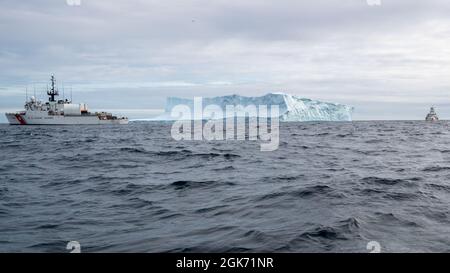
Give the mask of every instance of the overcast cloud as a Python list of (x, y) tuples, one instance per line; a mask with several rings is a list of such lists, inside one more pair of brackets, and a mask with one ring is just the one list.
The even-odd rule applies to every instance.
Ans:
[[(436, 105), (442, 118), (450, 118), (450, 0), (382, 0), (382, 6), (369, 6), (365, 0), (279, 0), (275, 1), (249, 0), (127, 0), (81, 0), (81, 6), (68, 6), (65, 0), (0, 0), (0, 111), (21, 109), (25, 94), (25, 86), (35, 83), (39, 91), (52, 72), (74, 90), (74, 100), (87, 102), (96, 109), (118, 109), (134, 117), (145, 118), (163, 108), (166, 96), (212, 96), (234, 94), (253, 96), (274, 92), (284, 92), (310, 98), (347, 104), (356, 107), (355, 119), (423, 119), (430, 105)], [(5, 121), (2, 114), (0, 122)]]

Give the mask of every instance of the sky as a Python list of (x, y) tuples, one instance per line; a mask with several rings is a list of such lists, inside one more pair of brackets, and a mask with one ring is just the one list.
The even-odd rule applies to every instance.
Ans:
[[(283, 92), (307, 98), (346, 104), (355, 107), (354, 120), (381, 119), (423, 119), (431, 106), (435, 106), (441, 118), (450, 119), (450, 0), (381, 0), (380, 5), (368, 5), (379, 0), (195, 0), (82, 0), (79, 6), (76, 0), (0, 0), (0, 113), (22, 109), (26, 94), (31, 95), (36, 91), (38, 97), (45, 99), (43, 91), (52, 72), (68, 98), (71, 88), (74, 101), (88, 103), (93, 109), (114, 111), (135, 118), (148, 118), (159, 114), (168, 96), (192, 97), (197, 96), (209, 97), (234, 94), (257, 96), (273, 92)], [(6, 122), (4, 115), (0, 115), (0, 122)]]

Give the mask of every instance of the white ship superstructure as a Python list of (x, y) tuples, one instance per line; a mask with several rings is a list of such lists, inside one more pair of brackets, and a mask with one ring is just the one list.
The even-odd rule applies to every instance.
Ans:
[(427, 115), (425, 119), (427, 120), (425, 121), (430, 121), (435, 122), (433, 121), (438, 121), (439, 119), (435, 111), (434, 107), (431, 107), (430, 111)]
[(55, 99), (60, 95), (56, 87), (56, 82), (53, 74), (51, 77), (51, 88), (46, 91), (49, 98), (48, 102), (43, 102), (33, 97), (26, 101), (25, 106), (25, 110), (17, 113), (6, 113), (6, 117), (11, 125), (91, 125), (114, 124), (128, 124), (128, 118), (124, 117), (118, 117), (114, 116), (110, 113), (102, 112), (98, 112), (92, 113), (88, 111), (88, 106), (84, 103), (76, 104), (71, 101), (66, 99), (60, 100)]

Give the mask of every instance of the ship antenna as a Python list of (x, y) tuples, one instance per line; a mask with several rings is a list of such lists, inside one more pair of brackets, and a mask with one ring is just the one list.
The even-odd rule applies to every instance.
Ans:
[(28, 102), (28, 84), (26, 87), (26, 102)]
[(55, 100), (55, 96), (58, 96), (59, 94), (58, 90), (56, 89), (55, 88), (55, 78), (53, 74), (51, 76), (51, 89), (46, 91), (49, 96), (49, 101), (54, 102)]

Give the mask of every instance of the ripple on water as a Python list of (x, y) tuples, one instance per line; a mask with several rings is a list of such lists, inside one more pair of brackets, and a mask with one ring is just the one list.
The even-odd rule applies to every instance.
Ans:
[(390, 178), (372, 177), (365, 177), (360, 180), (364, 183), (365, 183), (377, 185), (385, 185), (389, 186), (400, 185), (410, 184), (411, 182), (410, 180), (406, 179), (396, 179)]
[(176, 190), (190, 189), (207, 188), (221, 186), (233, 186), (236, 184), (232, 182), (220, 181), (210, 180), (202, 181), (182, 180), (181, 180), (170, 183), (170, 187), (171, 187)]
[(449, 171), (450, 169), (450, 167), (446, 166), (430, 166), (432, 167), (427, 167), (422, 170), (425, 172), (434, 172)]

